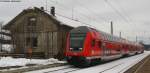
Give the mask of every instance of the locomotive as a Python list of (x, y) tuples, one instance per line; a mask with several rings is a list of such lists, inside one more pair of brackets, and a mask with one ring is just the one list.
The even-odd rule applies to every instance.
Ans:
[(97, 30), (96, 29), (85, 26), (79, 26), (79, 27), (72, 29), (69, 33), (67, 39), (67, 43), (65, 53), (66, 58), (68, 62), (69, 63), (76, 66), (83, 66), (85, 67), (90, 65), (95, 62), (100, 61), (107, 61), (119, 58), (125, 56), (133, 55), (141, 53), (145, 52), (144, 51), (144, 47), (140, 44), (136, 42), (132, 42), (122, 38), (115, 36), (112, 35), (101, 31)]

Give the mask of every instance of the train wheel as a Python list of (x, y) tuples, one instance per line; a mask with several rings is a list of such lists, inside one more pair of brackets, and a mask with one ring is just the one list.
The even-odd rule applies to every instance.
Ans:
[(81, 60), (79, 63), (74, 65), (74, 66), (83, 68), (84, 67), (89, 67), (91, 64), (91, 60), (88, 60), (84, 59), (86, 60)]

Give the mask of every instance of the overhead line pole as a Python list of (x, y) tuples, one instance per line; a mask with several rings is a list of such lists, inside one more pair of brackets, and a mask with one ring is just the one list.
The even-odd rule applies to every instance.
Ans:
[(122, 33), (120, 31), (119, 33), (119, 37), (121, 38), (122, 37)]
[(111, 35), (113, 35), (113, 22), (111, 20)]
[(136, 35), (136, 42), (138, 42), (138, 39)]

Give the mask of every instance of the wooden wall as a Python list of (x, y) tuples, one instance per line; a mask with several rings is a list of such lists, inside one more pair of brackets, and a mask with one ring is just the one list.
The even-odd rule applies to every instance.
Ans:
[[(17, 20), (13, 23), (13, 25), (10, 30), (12, 34), (12, 38), (13, 40), (12, 44), (14, 44), (15, 52), (16, 53), (24, 53), (24, 54), (28, 53), (28, 48), (32, 48), (33, 53), (43, 53), (44, 57), (48, 58), (51, 57), (58, 57), (63, 55), (63, 53), (65, 46), (67, 34), (71, 28), (72, 27), (66, 26), (61, 26), (61, 25), (56, 23), (48, 16), (42, 13), (42, 12), (31, 11), (19, 17), (19, 19), (15, 19)], [(28, 37), (36, 37), (37, 39), (37, 47), (34, 47), (26, 44), (30, 44), (32, 43), (28, 43), (27, 40)], [(29, 17), (35, 17), (36, 19), (36, 25), (34, 26), (29, 26), (28, 23), (29, 25), (28, 19), (29, 21)]]

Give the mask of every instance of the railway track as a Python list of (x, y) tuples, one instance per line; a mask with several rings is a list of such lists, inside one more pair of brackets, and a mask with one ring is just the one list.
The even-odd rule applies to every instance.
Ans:
[[(147, 56), (149, 55), (145, 54), (138, 54), (140, 55), (130, 56), (132, 57), (123, 58), (116, 60), (106, 63), (95, 66), (93, 66), (86, 68), (77, 68), (73, 66), (69, 65), (58, 67), (51, 68), (46, 70), (44, 70), (38, 73), (84, 73), (82, 72), (89, 73), (123, 73), (130, 68), (139, 62)], [(128, 64), (125, 63), (128, 61), (132, 62)], [(142, 73), (144, 73), (143, 71)]]
[[(144, 54), (141, 54), (140, 56), (136, 56), (136, 57), (134, 57), (133, 59), (137, 59), (138, 60), (131, 64), (131, 65), (129, 65), (121, 69), (119, 69), (119, 67), (123, 67), (122, 65), (124, 65), (126, 62), (123, 62), (123, 63), (117, 65), (112, 67), (113, 67), (106, 70), (98, 73), (111, 73), (111, 72), (114, 72), (114, 73), (124, 73), (125, 71), (128, 70), (128, 68), (130, 68), (142, 60), (142, 58), (141, 59), (137, 59), (138, 57), (142, 57)], [(142, 73), (145, 73), (145, 72), (142, 72)], [(117, 68), (118, 68), (118, 71)], [(115, 69), (116, 68), (116, 69)], [(116, 71), (115, 71), (116, 70)]]
[(124, 63), (120, 63), (120, 64), (115, 65), (111, 67), (99, 72), (100, 73), (105, 73), (105, 72), (110, 70), (114, 68), (123, 64)]
[[(130, 68), (135, 65), (135, 64), (139, 62), (145, 57), (148, 55), (142, 54), (137, 55), (139, 56), (133, 56), (128, 58), (132, 58), (134, 60), (136, 59), (137, 60), (132, 62), (132, 64), (125, 66), (123, 65), (126, 65), (126, 61), (122, 61), (124, 62), (120, 61), (120, 63), (118, 59), (118, 63), (117, 61), (113, 61), (116, 62), (116, 63), (112, 65), (110, 64), (106, 64), (108, 63), (100, 65), (97, 67), (94, 68), (98, 68), (99, 67), (98, 71), (97, 69), (92, 70), (94, 71), (89, 71), (89, 73), (93, 73), (91, 72), (96, 73), (123, 73), (127, 70), (129, 69), (127, 68)], [(76, 71), (78, 72), (71, 72), (73, 73), (77, 73), (81, 71)], [(93, 67), (89, 68), (89, 69), (93, 69), (91, 68)], [(84, 69), (83, 73), (85, 71)], [(112, 63), (114, 62), (109, 62)], [(125, 57), (124, 59), (126, 59)], [(144, 73), (143, 71), (142, 73)], [(140, 57), (142, 58), (139, 58)], [(104, 67), (105, 66), (107, 67)], [(144, 57), (143, 57), (143, 56), (144, 56)]]
[[(71, 67), (68, 67), (64, 68), (51, 71), (43, 72), (46, 73), (78, 73), (75, 71), (83, 70), (80, 68)], [(100, 73), (107, 73), (109, 71), (113, 70), (115, 68), (120, 66), (124, 64), (124, 62), (120, 62), (122, 63), (116, 64), (114, 65), (101, 70), (102, 71), (97, 72)], [(136, 56), (135, 58), (137, 58)], [(142, 55), (141, 54), (141, 56), (142, 56)]]
[[(71, 67), (67, 67), (59, 69), (47, 71), (43, 73), (78, 73), (75, 71), (78, 71), (83, 69), (85, 68), (76, 68), (72, 66)], [(108, 68), (102, 70), (98, 73), (105, 73), (107, 71), (119, 66), (123, 64), (124, 63), (121, 63), (114, 65)]]
[(47, 71), (43, 73), (69, 73), (75, 71), (80, 70), (80, 68), (76, 68), (72, 66), (68, 66), (70, 67), (66, 67), (58, 69)]

